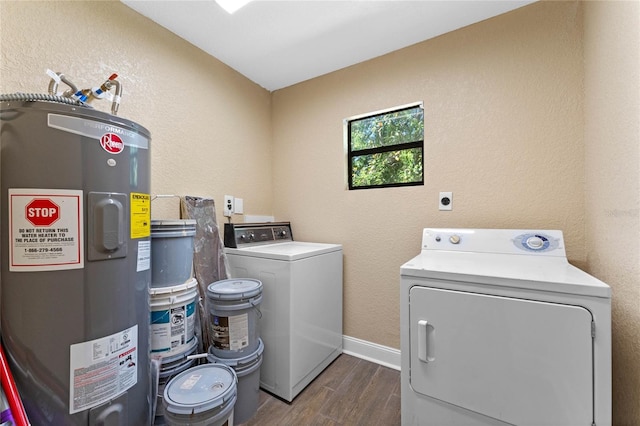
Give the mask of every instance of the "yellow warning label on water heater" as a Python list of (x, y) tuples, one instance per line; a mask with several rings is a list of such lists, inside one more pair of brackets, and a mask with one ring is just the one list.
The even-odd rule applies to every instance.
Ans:
[(150, 194), (138, 193), (130, 193), (131, 216), (130, 221), (131, 239), (150, 237), (151, 221), (150, 202), (151, 204)]

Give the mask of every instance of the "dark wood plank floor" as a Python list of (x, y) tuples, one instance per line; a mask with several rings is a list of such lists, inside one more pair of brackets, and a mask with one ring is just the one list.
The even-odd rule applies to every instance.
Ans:
[(370, 425), (391, 426), (400, 425), (400, 372), (377, 364), (348, 355), (342, 354), (289, 404), (261, 390), (259, 404), (256, 414), (244, 426), (277, 426), (295, 425), (300, 426), (325, 425)]

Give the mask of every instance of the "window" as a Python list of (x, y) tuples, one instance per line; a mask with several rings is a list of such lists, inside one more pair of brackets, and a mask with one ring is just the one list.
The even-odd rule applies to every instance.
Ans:
[(420, 185), (424, 185), (423, 161), (424, 139), (424, 112), (422, 103), (419, 103), (347, 119), (345, 121), (345, 130), (346, 134), (348, 189), (358, 189)]

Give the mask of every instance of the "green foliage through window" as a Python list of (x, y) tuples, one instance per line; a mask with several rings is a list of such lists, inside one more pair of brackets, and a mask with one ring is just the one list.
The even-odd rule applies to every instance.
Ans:
[(424, 135), (424, 112), (421, 105), (411, 106), (364, 117), (347, 120), (347, 129), (348, 171), (349, 189), (358, 189), (395, 186), (422, 185), (424, 181), (423, 163)]

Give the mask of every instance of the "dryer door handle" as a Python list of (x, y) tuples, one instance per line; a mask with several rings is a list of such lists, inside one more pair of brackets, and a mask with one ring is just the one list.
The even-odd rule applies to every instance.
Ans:
[(418, 320), (418, 359), (423, 362), (427, 363), (435, 361), (433, 343), (434, 332), (435, 330), (432, 324), (429, 324), (427, 320)]

